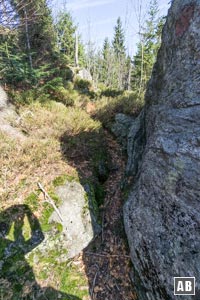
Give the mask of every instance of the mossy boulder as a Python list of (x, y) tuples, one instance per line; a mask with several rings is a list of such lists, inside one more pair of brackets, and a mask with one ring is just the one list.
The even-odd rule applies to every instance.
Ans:
[(53, 213), (48, 221), (62, 224), (63, 228), (63, 243), (66, 245), (68, 258), (72, 258), (78, 254), (91, 242), (95, 235), (99, 233), (100, 227), (97, 222), (97, 212), (95, 203), (95, 199), (93, 199), (92, 194), (90, 196), (90, 189), (85, 189), (80, 183), (73, 181), (71, 182), (67, 181), (64, 185), (56, 188), (56, 193), (62, 201), (62, 203), (59, 208), (60, 214), (63, 220), (62, 220), (55, 211)]

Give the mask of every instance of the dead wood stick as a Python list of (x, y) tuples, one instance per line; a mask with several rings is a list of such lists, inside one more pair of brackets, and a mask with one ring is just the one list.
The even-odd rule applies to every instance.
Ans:
[(105, 213), (103, 210), (102, 221), (102, 227), (101, 234), (102, 244), (104, 241), (104, 219), (105, 215), (104, 217)]
[(100, 254), (87, 251), (86, 253), (85, 251), (86, 256), (88, 253), (88, 255), (92, 255), (102, 257), (109, 257), (107, 258), (112, 257), (119, 257), (126, 258), (130, 259), (131, 257), (127, 255), (118, 255), (104, 254)]
[(92, 288), (91, 291), (91, 296), (93, 300), (93, 298), (95, 285), (96, 283), (96, 279), (99, 272), (99, 267), (100, 266), (96, 265), (95, 266), (97, 269), (93, 282)]
[(35, 115), (30, 111), (31, 110), (27, 111), (21, 114), (22, 115), (18, 117), (16, 121), (16, 122), (18, 126), (23, 118), (24, 117), (29, 114), (33, 117)]
[(64, 222), (64, 221), (60, 213), (53, 200), (48, 194), (45, 190), (41, 184), (42, 183), (38, 183), (38, 185), (39, 189), (43, 192), (45, 201), (52, 205), (54, 209), (59, 217), (62, 223)]

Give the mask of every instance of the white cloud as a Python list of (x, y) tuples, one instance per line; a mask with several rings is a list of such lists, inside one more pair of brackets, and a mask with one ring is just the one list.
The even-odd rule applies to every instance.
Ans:
[(67, 4), (67, 8), (73, 11), (87, 8), (92, 7), (102, 6), (105, 5), (115, 2), (115, 0), (85, 0), (79, 1), (81, 0), (74, 0), (76, 1)]

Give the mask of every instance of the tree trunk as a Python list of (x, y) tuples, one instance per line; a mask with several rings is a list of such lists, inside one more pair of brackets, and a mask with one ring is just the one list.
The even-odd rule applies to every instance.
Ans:
[(140, 78), (139, 92), (139, 96), (141, 95), (143, 82), (144, 65), (144, 45), (142, 41), (141, 43), (142, 48), (141, 59), (141, 63)]
[(79, 46), (78, 35), (76, 31), (75, 36), (75, 66), (78, 67), (79, 67), (79, 59), (78, 54)]
[(32, 59), (31, 50), (30, 41), (28, 27), (28, 20), (27, 15), (26, 8), (22, 9), (24, 10), (25, 22), (25, 27), (26, 39), (26, 43), (28, 55), (30, 67), (31, 71), (33, 68)]
[(132, 64), (130, 63), (128, 72), (127, 85), (127, 90), (130, 91), (131, 89), (131, 78), (132, 68)]

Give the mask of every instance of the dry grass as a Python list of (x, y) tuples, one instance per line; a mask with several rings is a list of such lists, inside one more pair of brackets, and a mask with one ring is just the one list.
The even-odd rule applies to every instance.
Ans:
[[(132, 93), (124, 93), (123, 95), (113, 98), (103, 97), (94, 103), (89, 103), (83, 99), (78, 101), (75, 107), (67, 107), (61, 103), (53, 101), (43, 102), (35, 101), (28, 105), (19, 107), (20, 119), (12, 119), (12, 124), (24, 133), (27, 138), (19, 142), (0, 132), (0, 162), (1, 166), (0, 175), (0, 202), (2, 210), (9, 206), (14, 204), (23, 203), (24, 199), (37, 188), (37, 182), (41, 181), (45, 187), (49, 186), (55, 177), (65, 174), (72, 176), (76, 173), (76, 169), (72, 166), (71, 161), (67, 162), (67, 158), (63, 159), (60, 142), (62, 136), (68, 136), (67, 143), (80, 143), (81, 139), (73, 137), (84, 136), (92, 136), (90, 133), (98, 132), (101, 127), (101, 121), (107, 127), (112, 121), (116, 113), (120, 112), (128, 114), (137, 115), (144, 104)], [(87, 111), (88, 105), (92, 105), (92, 110), (88, 112), (96, 118), (96, 121), (90, 117)]]
[[(76, 107), (67, 107), (60, 103), (52, 101), (42, 104), (37, 101), (29, 105), (19, 107), (20, 118), (15, 116), (10, 120), (13, 126), (24, 132), (25, 138), (22, 140), (12, 138), (0, 131), (0, 162), (1, 166), (0, 173), (0, 213), (14, 205), (23, 204), (27, 204), (38, 219), (41, 225), (43, 232), (48, 224), (49, 215), (52, 211), (50, 206), (43, 204), (43, 194), (38, 191), (37, 183), (40, 182), (51, 195), (54, 193), (55, 180), (66, 178), (78, 178), (79, 175), (76, 169), (76, 166), (72, 166), (72, 162), (68, 161), (67, 157), (63, 157), (61, 146), (61, 139), (63, 135), (68, 136), (69, 144), (73, 138), (74, 146), (78, 148), (79, 139), (76, 140), (77, 136), (86, 134), (89, 135), (100, 130), (102, 124), (98, 121), (94, 121), (82, 108)], [(75, 294), (81, 299), (88, 299), (87, 280), (84, 270), (80, 268), (59, 260), (65, 252), (57, 246), (47, 250), (43, 256), (37, 248), (26, 257), (26, 261), (20, 257), (12, 264), (16, 267), (18, 263), (28, 263), (35, 276), (30, 282), (27, 287), (28, 288), (35, 283), (35, 278), (40, 286), (51, 286), (68, 294)], [(59, 245), (59, 237), (53, 237), (56, 245)], [(0, 255), (4, 249), (2, 244), (0, 247)], [(5, 288), (7, 283), (5, 282), (1, 284)], [(36, 257), (38, 261), (35, 263), (34, 258)], [(25, 221), (23, 226), (27, 227)], [(6, 299), (10, 299), (9, 295)]]
[(19, 111), (21, 117), (20, 121), (12, 120), (12, 123), (25, 133), (26, 139), (20, 142), (9, 137), (0, 132), (0, 162), (1, 166), (0, 177), (0, 202), (2, 210), (11, 205), (22, 203), (27, 196), (37, 188), (37, 182), (42, 182), (47, 188), (55, 177), (65, 174), (73, 176), (77, 171), (67, 163), (63, 158), (60, 148), (60, 138), (65, 132), (71, 136), (76, 135), (82, 132), (88, 132), (98, 130), (101, 126), (99, 122), (92, 120), (86, 112), (80, 108), (67, 108), (62, 103), (52, 102), (43, 105), (36, 101), (35, 103), (25, 107), (21, 107)]

